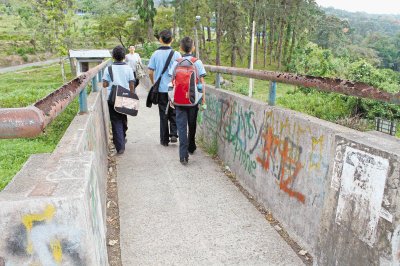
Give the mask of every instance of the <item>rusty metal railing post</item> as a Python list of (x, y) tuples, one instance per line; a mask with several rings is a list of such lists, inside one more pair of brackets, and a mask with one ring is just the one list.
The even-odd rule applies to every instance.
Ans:
[(268, 103), (270, 106), (274, 106), (276, 103), (276, 93), (277, 83), (273, 81), (270, 82), (269, 92), (269, 96)]
[(97, 75), (93, 77), (92, 80), (92, 91), (95, 92), (99, 91), (98, 86)]
[(79, 113), (86, 113), (88, 112), (87, 97), (87, 87), (85, 87), (79, 94)]

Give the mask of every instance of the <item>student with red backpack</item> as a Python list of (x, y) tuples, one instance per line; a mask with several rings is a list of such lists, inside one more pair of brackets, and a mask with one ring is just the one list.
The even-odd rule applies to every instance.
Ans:
[[(173, 63), (169, 73), (172, 78), (172, 86), (169, 91), (169, 95), (171, 103), (176, 109), (176, 122), (178, 130), (179, 140), (179, 150), (180, 162), (184, 165), (188, 164), (189, 154), (193, 154), (196, 149), (195, 139), (197, 114), (199, 109), (198, 105), (200, 101), (205, 105), (205, 90), (204, 77), (206, 76), (206, 72), (201, 61), (193, 56), (192, 53), (195, 49), (193, 39), (186, 37), (180, 41), (180, 48), (184, 55)], [(189, 127), (189, 134), (186, 132)]]

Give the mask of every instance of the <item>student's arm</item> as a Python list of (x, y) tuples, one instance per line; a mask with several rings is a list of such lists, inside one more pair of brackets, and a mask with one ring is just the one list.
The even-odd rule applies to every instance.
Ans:
[(148, 65), (148, 69), (149, 77), (152, 83), (153, 85), (154, 83), (154, 71), (156, 68), (155, 58), (154, 54), (153, 54), (150, 59)]
[(109, 74), (108, 67), (107, 67), (104, 72), (103, 79), (103, 88), (107, 88), (109, 86), (111, 79)]
[(202, 104), (205, 104), (206, 102), (206, 91), (205, 82), (204, 78), (206, 75), (207, 74), (203, 64), (201, 60), (197, 60), (195, 64), (197, 68), (200, 81), (202, 85), (202, 94), (203, 92), (202, 99)]
[(128, 78), (130, 91), (133, 95), (135, 92), (135, 78), (133, 72), (134, 71), (128, 71)]
[(200, 81), (202, 85), (202, 94), (203, 92), (202, 99), (202, 104), (206, 104), (206, 90), (204, 77), (202, 77), (201, 76)]
[(149, 73), (149, 77), (152, 83), (154, 84), (154, 70), (150, 69), (147, 71), (149, 71), (148, 75)]
[(134, 94), (135, 93), (134, 82), (132, 79), (130, 82), (129, 80), (129, 86), (131, 94)]

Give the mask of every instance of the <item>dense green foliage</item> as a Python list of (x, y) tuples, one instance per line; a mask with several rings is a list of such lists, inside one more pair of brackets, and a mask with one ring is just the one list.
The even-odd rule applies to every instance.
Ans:
[[(0, 191), (19, 170), (31, 154), (40, 153), (48, 153), (53, 151), (70, 123), (78, 111), (78, 104), (75, 100), (66, 110), (47, 127), (45, 133), (38, 137), (33, 139), (8, 139), (0, 140)], [(0, 74), (0, 91), (2, 92), (0, 96), (0, 108), (21, 107), (27, 106), (42, 98), (62, 85), (62, 78), (59, 72), (59, 65), (54, 65), (47, 67), (31, 68), (12, 73)]]

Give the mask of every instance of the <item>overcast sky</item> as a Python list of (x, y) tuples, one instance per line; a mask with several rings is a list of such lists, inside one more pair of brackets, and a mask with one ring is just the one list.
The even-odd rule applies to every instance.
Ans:
[(370, 13), (375, 14), (400, 14), (400, 0), (315, 0), (318, 4), (324, 7), (332, 7), (349, 11), (354, 12), (358, 11)]

